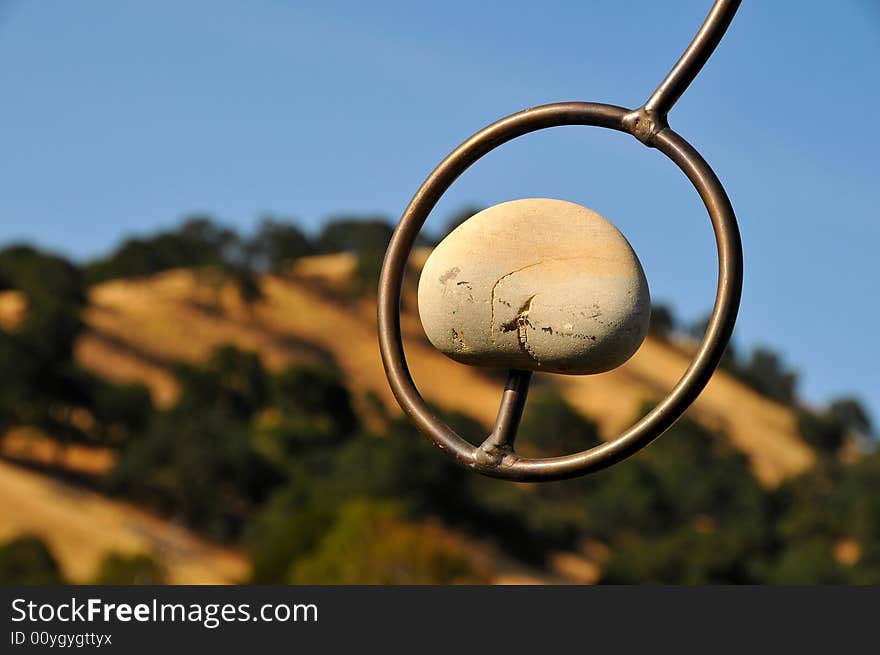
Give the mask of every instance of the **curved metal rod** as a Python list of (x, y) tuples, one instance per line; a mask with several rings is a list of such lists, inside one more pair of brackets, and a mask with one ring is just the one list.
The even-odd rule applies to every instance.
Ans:
[(665, 117), (700, 71), (714, 51), (730, 24), (742, 0), (716, 0), (702, 26), (678, 61), (644, 105), (644, 110), (661, 118)]
[(472, 136), (442, 161), (419, 188), (406, 210), (389, 244), (380, 277), (377, 307), (380, 352), (391, 389), (404, 412), (429, 439), (461, 464), (486, 475), (520, 481), (543, 481), (573, 477), (604, 468), (624, 459), (657, 438), (675, 422), (705, 387), (721, 358), (733, 330), (740, 299), (742, 284), (742, 253), (739, 233), (732, 207), (720, 181), (699, 153), (671, 129), (664, 129), (653, 137), (652, 145), (676, 163), (694, 185), (708, 210), (717, 242), (719, 273), (716, 300), (708, 328), (691, 364), (667, 397), (642, 419), (615, 440), (580, 453), (544, 459), (521, 459), (512, 453), (512, 442), (525, 400), (529, 375), (512, 371), (501, 405), (495, 430), (480, 448), (463, 439), (433, 413), (417, 390), (406, 362), (400, 327), (400, 301), (406, 264), (419, 230), (442, 195), (466, 169), (491, 150), (522, 135), (550, 127), (566, 125), (592, 125), (638, 135), (622, 107), (593, 103), (568, 102), (537, 107), (503, 118)]
[(742, 1), (740, 0), (716, 0), (703, 24), (685, 51), (671, 70), (643, 106), (631, 112), (625, 117), (624, 122), (630, 132), (646, 145), (653, 146), (656, 135), (668, 126), (667, 114), (692, 82), (710, 57), (725, 33)]

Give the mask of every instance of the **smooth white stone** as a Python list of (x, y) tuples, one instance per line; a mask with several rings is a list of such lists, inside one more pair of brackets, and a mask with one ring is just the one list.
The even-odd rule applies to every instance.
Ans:
[(476, 214), (450, 233), (430, 254), (422, 271), (418, 291), (419, 314), (428, 339), (439, 351), (464, 364), (572, 374), (598, 373), (615, 368), (631, 357), (646, 337), (650, 315), (650, 295), (642, 266), (626, 239), (612, 223), (594, 211), (570, 202), (551, 199), (524, 199), (499, 204)]

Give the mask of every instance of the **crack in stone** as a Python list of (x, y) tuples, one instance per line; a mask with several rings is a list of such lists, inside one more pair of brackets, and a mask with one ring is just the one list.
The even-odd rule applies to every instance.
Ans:
[[(490, 290), (490, 334), (493, 344), (496, 344), (495, 331), (496, 333), (495, 300), (496, 287), (504, 280), (509, 277), (524, 270), (547, 263), (549, 261), (555, 261), (552, 259), (546, 259), (522, 267), (509, 272), (497, 279)], [(498, 300), (507, 306), (511, 306), (506, 301)], [(526, 303), (529, 304), (534, 296)], [(505, 332), (511, 330), (501, 330)]]
[[(497, 344), (496, 332), (509, 332), (516, 329), (520, 346), (534, 361), (539, 361), (528, 343), (526, 331), (528, 327), (533, 327), (527, 316), (533, 300), (536, 294), (532, 295), (526, 302), (513, 320), (496, 328), (496, 314), (495, 307), (497, 286), (504, 280), (527, 269), (552, 262), (570, 261), (584, 259), (583, 256), (560, 258), (551, 257), (521, 267), (507, 273), (498, 278), (492, 286), (490, 292), (490, 336), (493, 344)], [(595, 341), (597, 337), (570, 332), (555, 332), (561, 336), (572, 337)], [(601, 325), (605, 323), (598, 317), (602, 315), (601, 309), (598, 305), (594, 304), (592, 318)], [(511, 308), (510, 303), (498, 297), (498, 302)], [(554, 334), (551, 328), (543, 328), (543, 330)]]
[(500, 326), (500, 331), (505, 332), (516, 331), (518, 343), (521, 349), (531, 358), (536, 361), (539, 361), (528, 341), (528, 336), (527, 332), (528, 328), (533, 327), (528, 318), (532, 303), (536, 295), (534, 293), (523, 305), (514, 319)]
[(452, 339), (458, 350), (466, 350), (467, 346), (461, 333), (456, 329), (452, 327)]
[(532, 295), (518, 313), (516, 321), (517, 323), (517, 335), (520, 346), (533, 360), (539, 361), (528, 341), (527, 329), (532, 326), (528, 319), (528, 315), (535, 295)]
[[(582, 255), (572, 257), (553, 257), (545, 258), (537, 262), (526, 265), (503, 275), (496, 280), (490, 291), (490, 333), (493, 344), (496, 343), (495, 336), (495, 326), (496, 322), (495, 313), (495, 300), (496, 288), (502, 281), (511, 276), (533, 267), (553, 262), (575, 261), (579, 260), (590, 259)], [(498, 302), (511, 307), (510, 303), (498, 298)]]
[[(574, 338), (584, 340), (589, 340), (595, 342), (597, 341), (597, 337), (590, 335), (569, 331), (554, 330), (552, 326), (536, 326), (529, 322), (529, 326), (535, 329), (539, 329), (544, 332), (556, 336)], [(502, 331), (510, 331), (503, 329), (507, 326), (502, 326)]]

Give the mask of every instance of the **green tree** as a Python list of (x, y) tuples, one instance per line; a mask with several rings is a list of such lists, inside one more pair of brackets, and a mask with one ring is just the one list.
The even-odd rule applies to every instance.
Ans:
[(531, 396), (527, 410), (524, 414), (517, 439), (519, 443), (532, 445), (545, 455), (560, 455), (572, 453), (591, 448), (601, 443), (596, 424), (583, 416), (571, 407), (554, 388), (537, 389)]
[(762, 347), (757, 347), (752, 350), (749, 359), (741, 362), (738, 368), (738, 377), (743, 381), (761, 394), (786, 405), (791, 405), (796, 403), (798, 375), (787, 368), (778, 354)]
[(338, 370), (329, 366), (293, 366), (271, 377), (269, 387), (271, 410), (262, 415), (255, 428), (255, 438), (261, 451), (274, 462), (285, 466), (310, 451), (338, 446), (354, 436), (360, 425), (352, 405), (350, 394), (342, 382)]
[(383, 218), (343, 218), (332, 220), (325, 225), (316, 242), (317, 251), (325, 253), (350, 252), (356, 256), (356, 263), (349, 286), (349, 292), (355, 295), (375, 292), (385, 251), (393, 233), (393, 227)]
[(815, 411), (807, 408), (798, 408), (796, 412), (798, 432), (805, 441), (824, 454), (833, 455), (839, 451), (844, 442), (848, 432), (846, 424), (830, 412)]
[(151, 236), (129, 238), (108, 256), (88, 263), (85, 268), (85, 277), (90, 286), (113, 279), (143, 277), (176, 268), (191, 268), (197, 270), (199, 283), (213, 290), (216, 297), (215, 302), (219, 307), (219, 292), (224, 284), (231, 281), (237, 288), (241, 298), (248, 307), (263, 297), (254, 260), (259, 253), (255, 250), (256, 245), (244, 240), (233, 229), (219, 224), (207, 216), (193, 216), (188, 218), (177, 228), (159, 232)]
[(649, 333), (661, 339), (668, 341), (677, 328), (677, 323), (674, 315), (671, 309), (668, 305), (654, 303), (651, 308), (651, 313), (649, 329)]
[(38, 585), (63, 584), (64, 582), (58, 563), (44, 542), (39, 537), (27, 535), (16, 538), (0, 546), (0, 583), (8, 585)]
[(176, 407), (156, 416), (144, 433), (126, 441), (109, 481), (110, 487), (156, 508), (167, 515), (177, 516), (189, 525), (219, 539), (231, 539), (239, 534), (250, 515), (284, 479), (283, 473), (256, 449), (251, 433), (251, 420), (267, 405), (269, 397), (269, 378), (256, 354), (243, 352), (228, 346), (216, 350), (203, 367), (181, 366), (178, 371), (181, 395)]
[(148, 276), (168, 269), (198, 267), (222, 267), (229, 262), (241, 258), (240, 251), (242, 247), (241, 239), (232, 229), (216, 224), (212, 218), (205, 216), (194, 216), (187, 219), (176, 229), (159, 232), (151, 236), (129, 238), (107, 257), (92, 261), (85, 268), (86, 279), (90, 285), (112, 279)]
[(833, 557), (833, 542), (826, 536), (816, 536), (793, 541), (784, 545), (769, 574), (766, 583), (788, 585), (795, 584), (843, 584), (847, 582), (847, 572)]
[(847, 397), (841, 397), (832, 401), (829, 406), (829, 413), (846, 428), (862, 435), (868, 436), (873, 434), (873, 424), (871, 418), (863, 404), (857, 398)]
[[(880, 502), (875, 491), (880, 482), (880, 452), (875, 451), (851, 463), (846, 463), (830, 458), (821, 459), (814, 468), (795, 478), (786, 481), (772, 494), (776, 519), (773, 525), (780, 548), (769, 575), (772, 582), (790, 582), (880, 584)], [(858, 556), (855, 562), (838, 561), (834, 547), (844, 540), (856, 545)]]
[(262, 221), (258, 229), (249, 242), (248, 246), (253, 256), (256, 269), (276, 273), (283, 272), (289, 264), (299, 258), (313, 254), (314, 248), (307, 236), (294, 224), (282, 222), (270, 218)]
[(123, 555), (116, 553), (111, 553), (102, 559), (94, 584), (101, 585), (160, 585), (166, 583), (166, 575), (162, 566), (151, 557), (145, 554)]
[(288, 578), (291, 584), (427, 584), (484, 583), (488, 580), (472, 566), (463, 547), (444, 539), (438, 531), (427, 526), (406, 521), (404, 511), (399, 505), (362, 500), (355, 500), (343, 505), (334, 524), (322, 537), (313, 553), (294, 562)]
[(219, 347), (212, 352), (207, 362), (203, 366), (181, 365), (176, 368), (176, 376), (181, 386), (181, 395), (179, 403), (182, 408), (193, 407), (193, 413), (210, 409), (237, 421), (247, 421), (269, 402), (270, 379), (258, 355), (228, 345)]
[(864, 407), (857, 399), (845, 397), (836, 399), (830, 403), (826, 410), (817, 410), (801, 407), (796, 410), (798, 430), (802, 438), (824, 454), (835, 455), (848, 439), (866, 439), (873, 433), (872, 421)]
[[(453, 518), (462, 510), (467, 501), (466, 472), (444, 456), (404, 419), (398, 418), (390, 422), (383, 436), (359, 435), (342, 446), (334, 458), (332, 474), (339, 497), (352, 497), (365, 496), (390, 499), (404, 499), (409, 509), (417, 515), (433, 514)], [(448, 421), (464, 429), (465, 434), (480, 434), (484, 428), (461, 416), (445, 416)]]
[(331, 527), (335, 521), (338, 504), (335, 499), (323, 493), (325, 485), (309, 476), (305, 469), (290, 474), (290, 483), (274, 494), (260, 509), (249, 524), (244, 541), (253, 563), (251, 584), (281, 584), (287, 581), (288, 572), (295, 561), (305, 557), (316, 548), (320, 539)]
[(671, 527), (669, 531), (649, 539), (634, 539), (614, 546), (610, 557), (603, 567), (601, 582), (605, 584), (726, 584), (753, 583), (757, 580), (747, 566), (749, 555), (744, 553), (738, 543), (730, 541), (723, 531), (699, 529), (693, 526)]
[(11, 332), (0, 330), (0, 369), (15, 372), (15, 384), (5, 384), (0, 391), (0, 434), (13, 425), (25, 425), (35, 427), (62, 443), (88, 440), (87, 436), (73, 418), (79, 409), (89, 409), (97, 380), (76, 364), (73, 358), (74, 345), (83, 328), (80, 314), (86, 299), (80, 271), (64, 258), (38, 251), (28, 246), (12, 246), (0, 251), (0, 276), (7, 287), (18, 290), (25, 296), (28, 308), (24, 323)]
[(143, 431), (152, 417), (154, 410), (149, 390), (142, 384), (111, 384), (96, 380), (93, 386), (91, 401), (91, 410), (97, 424), (95, 437), (103, 443), (109, 445), (120, 445), (127, 439)]
[(770, 522), (771, 508), (767, 495), (754, 478), (745, 457), (733, 448), (722, 435), (713, 434), (692, 420), (681, 419), (655, 443), (629, 460), (596, 475), (584, 499), (590, 529), (611, 545), (613, 554), (603, 573), (603, 582), (659, 582), (664, 583), (755, 582), (760, 580), (762, 559), (771, 544)]
[(182, 406), (159, 416), (145, 433), (126, 444), (109, 479), (110, 488), (129, 496), (216, 539), (229, 540), (238, 536), (249, 516), (283, 480), (283, 476), (253, 448), (247, 424), (235, 421), (218, 410)]
[(363, 218), (339, 218), (328, 221), (323, 228), (316, 241), (316, 247), (319, 252), (324, 253), (351, 252), (358, 253), (367, 251), (384, 252), (393, 232), (393, 228), (385, 218), (377, 217), (367, 217)]

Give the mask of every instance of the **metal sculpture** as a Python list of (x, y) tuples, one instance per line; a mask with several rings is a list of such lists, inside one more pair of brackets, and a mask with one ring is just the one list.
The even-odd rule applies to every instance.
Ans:
[[(634, 454), (668, 429), (700, 394), (719, 363), (733, 331), (741, 295), (743, 270), (741, 242), (734, 212), (724, 188), (702, 156), (667, 124), (667, 114), (702, 68), (722, 38), (740, 4), (740, 0), (717, 0), (684, 54), (642, 107), (633, 110), (613, 105), (582, 102), (563, 102), (536, 107), (505, 117), (473, 135), (444, 159), (422, 184), (405, 211), (389, 244), (381, 274), (378, 293), (378, 332), (381, 355), (391, 389), (406, 415), (431, 441), (465, 467), (488, 476), (517, 481), (545, 481), (569, 478), (601, 470)], [(663, 153), (679, 167), (697, 190), (711, 219), (717, 246), (719, 271), (716, 298), (707, 330), (688, 369), (667, 396), (653, 410), (613, 440), (575, 454), (545, 458), (519, 458), (513, 447), (527, 394), (532, 371), (510, 370), (494, 428), (481, 445), (475, 446), (457, 434), (431, 411), (418, 391), (407, 366), (400, 330), (400, 301), (407, 260), (420, 228), (442, 195), (465, 170), (488, 152), (517, 137), (549, 127), (584, 124), (629, 133), (642, 143)]]

